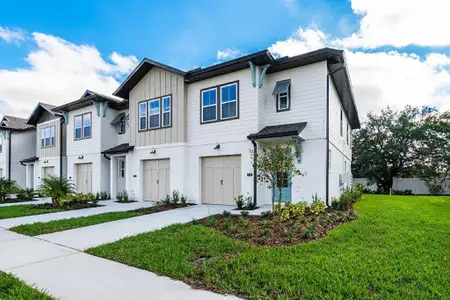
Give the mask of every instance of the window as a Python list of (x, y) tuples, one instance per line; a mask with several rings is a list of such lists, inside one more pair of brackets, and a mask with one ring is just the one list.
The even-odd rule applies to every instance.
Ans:
[(273, 91), (272, 95), (274, 95), (276, 99), (276, 110), (277, 112), (290, 110), (290, 80), (282, 80), (284, 81), (277, 82)]
[(120, 174), (121, 178), (124, 178), (125, 176), (125, 160), (121, 160), (120, 163)]
[(152, 100), (148, 102), (149, 114), (149, 129), (159, 128), (160, 126), (160, 99), (155, 99), (157, 100)]
[(90, 138), (91, 136), (91, 113), (86, 113), (88, 114), (78, 115), (80, 116), (75, 116), (74, 121), (75, 135), (74, 139), (76, 140)]
[(237, 117), (237, 83), (233, 83), (233, 84), (226, 85), (220, 87), (221, 103), (221, 119), (228, 119)]
[(121, 119), (117, 128), (118, 128), (118, 133), (120, 134), (124, 134), (126, 130), (126, 119), (125, 117)]
[(341, 108), (340, 113), (340, 133), (342, 137), (343, 135), (343, 112)]
[(348, 146), (349, 144), (349, 125), (347, 122), (347, 125), (346, 130), (347, 128), (346, 133), (346, 141)]
[(40, 129), (41, 147), (51, 147), (55, 146), (55, 127), (53, 126), (52, 127), (42, 128), (41, 131)]
[(162, 119), (162, 125), (163, 127), (167, 127), (171, 126), (171, 96), (167, 96), (167, 97), (162, 98), (162, 103), (163, 101), (162, 108), (163, 112)]
[(143, 102), (139, 103), (139, 130), (143, 130), (147, 129), (147, 102)]
[(215, 87), (214, 89), (206, 90), (207, 91), (202, 91), (202, 122), (207, 122), (216, 121), (217, 119), (217, 90)]

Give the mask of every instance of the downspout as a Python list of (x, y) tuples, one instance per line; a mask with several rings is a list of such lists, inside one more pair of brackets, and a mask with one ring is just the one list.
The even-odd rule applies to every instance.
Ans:
[(256, 162), (257, 156), (257, 145), (255, 141), (256, 140), (251, 140), (252, 143), (254, 147), (254, 153), (253, 172), (253, 196), (253, 203), (256, 208), (257, 200), (257, 166)]
[(12, 149), (11, 143), (12, 139), (12, 131), (9, 131), (9, 136), (8, 153), (8, 180), (11, 180), (11, 165)]
[(106, 160), (111, 160), (111, 158), (106, 156), (108, 155), (105, 153), (103, 153), (104, 158), (108, 159)]
[(64, 118), (61, 118), (60, 121), (60, 180), (62, 180), (63, 174), (63, 128)]

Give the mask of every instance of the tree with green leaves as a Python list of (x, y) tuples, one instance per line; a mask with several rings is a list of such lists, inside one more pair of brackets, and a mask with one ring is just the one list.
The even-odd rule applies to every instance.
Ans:
[(6, 197), (6, 195), (16, 193), (19, 189), (18, 185), (17, 185), (16, 181), (3, 178), (0, 178), (0, 201), (4, 201)]
[[(253, 162), (256, 166), (257, 172), (256, 176), (258, 181), (268, 186), (272, 191), (276, 188), (279, 190), (278, 205), (281, 206), (282, 194), (282, 179), (286, 177), (291, 178), (298, 175), (303, 176), (305, 175), (296, 168), (296, 158), (300, 155), (299, 151), (292, 151), (292, 145), (290, 142), (283, 145), (278, 144), (272, 145), (267, 145), (263, 146), (260, 152), (255, 156), (253, 152)], [(272, 210), (274, 209), (275, 203), (275, 193), (272, 193)]]
[(389, 193), (392, 188), (394, 177), (410, 176), (416, 171), (421, 162), (420, 141), (423, 137), (422, 128), (422, 120), (426, 113), (417, 107), (406, 106), (402, 111), (394, 111), (390, 108), (382, 110), (380, 114), (369, 113), (360, 130), (356, 131), (353, 137), (353, 154), (352, 171), (354, 177), (366, 178), (372, 183), (376, 183), (379, 190), (385, 193)]
[(41, 178), (41, 183), (38, 189), (41, 194), (47, 197), (51, 197), (52, 201), (53, 207), (58, 208), (60, 205), (60, 200), (64, 198), (69, 195), (72, 195), (75, 191), (75, 187), (73, 183), (68, 179), (64, 177), (53, 176), (51, 175), (42, 179)]

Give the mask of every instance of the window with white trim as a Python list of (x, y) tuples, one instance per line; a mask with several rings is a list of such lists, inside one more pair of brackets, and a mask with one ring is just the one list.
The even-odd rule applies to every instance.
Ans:
[(286, 80), (285, 80), (277, 82), (272, 93), (275, 96), (276, 100), (276, 110), (277, 112), (290, 110), (290, 79)]
[(41, 143), (41, 147), (51, 147), (55, 146), (55, 128), (54, 126), (50, 126), (52, 127), (41, 128), (40, 133)]
[(74, 140), (79, 140), (84, 139), (91, 138), (91, 113), (85, 113), (87, 114), (79, 115), (74, 117)]
[(221, 119), (223, 120), (237, 117), (237, 83), (234, 83), (226, 85), (220, 87), (221, 113)]
[(202, 122), (207, 122), (216, 121), (217, 119), (217, 91), (216, 87), (211, 89), (202, 91)]
[(171, 126), (171, 96), (167, 96), (162, 98), (162, 127), (167, 127)]
[(148, 128), (150, 129), (159, 128), (160, 126), (160, 99), (156, 99), (154, 100), (150, 100), (148, 103), (148, 109), (149, 121)]
[(139, 103), (139, 130), (143, 130), (147, 129), (147, 102), (143, 102)]

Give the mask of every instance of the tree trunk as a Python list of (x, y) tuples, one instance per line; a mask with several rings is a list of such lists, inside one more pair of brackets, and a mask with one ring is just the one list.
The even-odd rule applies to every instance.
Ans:
[(58, 208), (59, 206), (58, 200), (56, 198), (52, 197), (52, 204), (54, 208)]
[(281, 211), (281, 207), (282, 193), (282, 188), (280, 187), (278, 187), (279, 193), (278, 205), (279, 211)]

